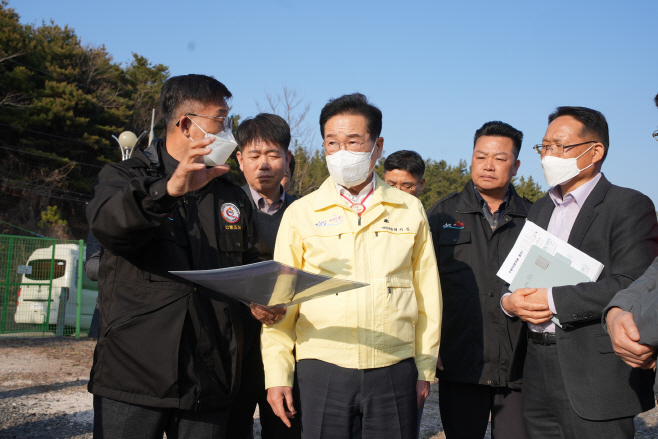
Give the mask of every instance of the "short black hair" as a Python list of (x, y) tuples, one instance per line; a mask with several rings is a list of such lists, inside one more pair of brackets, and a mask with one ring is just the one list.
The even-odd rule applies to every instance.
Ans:
[(238, 126), (235, 137), (240, 151), (248, 144), (254, 142), (261, 141), (275, 144), (287, 151), (291, 140), (290, 128), (287, 122), (281, 117), (275, 114), (261, 113), (253, 118), (249, 118), (241, 122)]
[(373, 139), (379, 138), (382, 127), (382, 112), (375, 106), (369, 103), (366, 97), (360, 93), (352, 93), (354, 94), (345, 95), (335, 99), (330, 99), (328, 103), (323, 108), (320, 115), (320, 126), (322, 138), (324, 139), (324, 129), (326, 124), (329, 119), (335, 116), (344, 114), (355, 115), (360, 115), (366, 118), (368, 132)]
[(415, 176), (419, 179), (422, 179), (425, 171), (425, 163), (422, 158), (417, 152), (408, 150), (402, 150), (393, 153), (387, 157), (384, 163), (384, 172), (398, 169), (403, 170)]
[(607, 155), (609, 146), (609, 136), (608, 125), (605, 116), (599, 111), (584, 107), (568, 106), (557, 107), (555, 111), (549, 115), (548, 120), (549, 124), (559, 117), (566, 116), (572, 117), (578, 121), (583, 125), (580, 135), (582, 137), (588, 136), (593, 136), (595, 140), (604, 145), (604, 154), (601, 163), (603, 163)]
[(293, 154), (291, 154), (291, 158), (289, 163), (290, 175), (291, 179), (294, 174), (295, 166), (295, 159)]
[(657, 107), (658, 107), (658, 94), (657, 94), (654, 99), (654, 101)]
[(475, 132), (474, 139), (474, 148), (478, 139), (483, 136), (506, 137), (511, 139), (513, 143), (513, 152), (515, 156), (515, 159), (518, 159), (523, 139), (523, 133), (519, 130), (506, 123), (499, 121), (491, 121), (484, 124)]
[(191, 112), (194, 105), (202, 105), (219, 104), (226, 101), (233, 96), (226, 86), (214, 78), (210, 76), (195, 74), (187, 74), (189, 75), (176, 76), (168, 79), (163, 85), (160, 96), (160, 105), (165, 125), (168, 130), (183, 106), (189, 106)]

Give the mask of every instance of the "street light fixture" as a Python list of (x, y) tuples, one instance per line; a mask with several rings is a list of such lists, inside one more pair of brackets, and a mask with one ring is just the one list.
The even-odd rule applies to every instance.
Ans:
[(118, 138), (113, 135), (112, 137), (116, 140), (119, 145), (120, 150), (122, 155), (122, 160), (126, 160), (131, 157), (133, 151), (135, 146), (139, 141), (147, 133), (145, 130), (138, 138), (134, 133), (130, 131), (125, 131), (120, 134)]

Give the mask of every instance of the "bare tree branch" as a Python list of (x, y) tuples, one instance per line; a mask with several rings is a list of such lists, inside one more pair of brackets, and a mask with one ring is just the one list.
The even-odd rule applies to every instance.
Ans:
[[(0, 98), (0, 107), (22, 107), (27, 106), (28, 102), (26, 96), (22, 93), (9, 92), (4, 96)], [(24, 52), (18, 52), (11, 55), (1, 58), (0, 59), (0, 63), (25, 54)]]
[(307, 123), (307, 117), (311, 106), (310, 102), (304, 103), (304, 98), (298, 89), (284, 85), (281, 91), (274, 94), (265, 93), (266, 106), (256, 101), (256, 105), (259, 112), (269, 112), (279, 115), (288, 123), (291, 133), (291, 150), (296, 157), (303, 156), (306, 160), (297, 160), (295, 173), (292, 177), (292, 185), (295, 194), (302, 195), (308, 192), (309, 185), (314, 188), (315, 184), (314, 179), (307, 180), (311, 164), (311, 159), (316, 152), (314, 128)]
[(0, 63), (4, 62), (5, 61), (16, 57), (21, 56), (25, 54), (24, 52), (17, 52), (17, 53), (7, 56), (3, 58), (0, 58)]
[(27, 97), (22, 93), (9, 92), (4, 96), (0, 98), (0, 107), (24, 107), (28, 105)]
[(296, 88), (291, 88), (284, 85), (281, 91), (274, 94), (266, 93), (266, 97), (267, 105), (265, 106), (256, 101), (256, 105), (259, 112), (270, 112), (279, 115), (287, 122), (290, 127), (292, 140), (292, 145), (311, 148), (314, 137), (314, 129), (305, 122), (311, 106), (310, 101), (304, 105), (304, 98)]

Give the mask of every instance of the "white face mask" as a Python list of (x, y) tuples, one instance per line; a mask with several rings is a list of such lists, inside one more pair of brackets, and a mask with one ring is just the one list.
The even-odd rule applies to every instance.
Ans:
[(370, 167), (371, 158), (376, 146), (376, 144), (370, 152), (352, 152), (344, 150), (340, 150), (330, 155), (326, 156), (328, 170), (334, 182), (344, 187), (349, 188), (356, 186), (366, 181), (373, 168)]
[(214, 134), (205, 132), (195, 121), (188, 117), (188, 119), (194, 123), (201, 131), (205, 133), (205, 138), (212, 137), (215, 139), (210, 145), (206, 146), (211, 149), (210, 153), (204, 156), (204, 163), (208, 166), (215, 166), (224, 164), (226, 162), (237, 145), (237, 143), (230, 129)]
[(563, 158), (547, 155), (541, 159), (541, 163), (545, 179), (548, 185), (551, 186), (561, 185), (567, 183), (575, 177), (581, 172), (591, 167), (594, 163), (592, 163), (583, 169), (579, 169), (577, 165), (577, 159), (579, 158), (591, 149), (595, 145), (593, 145), (576, 158)]

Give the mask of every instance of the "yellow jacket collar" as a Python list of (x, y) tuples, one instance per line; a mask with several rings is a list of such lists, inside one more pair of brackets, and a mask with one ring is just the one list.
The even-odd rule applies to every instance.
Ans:
[[(319, 211), (332, 206), (345, 204), (343, 200), (337, 192), (335, 183), (331, 177), (328, 177), (323, 183), (318, 190), (318, 195), (315, 199), (313, 207), (314, 211)], [(372, 196), (371, 206), (375, 206), (382, 203), (387, 204), (405, 204), (398, 190), (388, 185), (375, 173), (376, 183), (375, 191)]]

